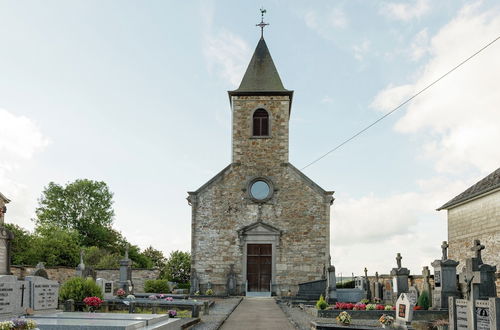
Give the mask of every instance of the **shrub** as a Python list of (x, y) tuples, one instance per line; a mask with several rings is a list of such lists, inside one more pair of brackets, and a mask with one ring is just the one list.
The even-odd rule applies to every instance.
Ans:
[(426, 310), (428, 309), (430, 304), (429, 299), (429, 294), (427, 291), (423, 291), (420, 295), (417, 302), (417, 306), (419, 306), (423, 309)]
[(61, 300), (65, 300), (72, 299), (76, 302), (81, 302), (84, 298), (89, 297), (98, 297), (102, 299), (102, 293), (101, 289), (95, 282), (92, 278), (84, 279), (80, 277), (73, 277), (63, 284), (60, 289), (59, 296)]
[(365, 299), (367, 298), (363, 299), (359, 302), (366, 305), (367, 304), (370, 302), (369, 299)]
[(320, 310), (323, 310), (327, 308), (328, 307), (328, 303), (325, 300), (322, 294), (316, 304), (316, 308)]
[(177, 284), (177, 288), (180, 289), (188, 289), (189, 291), (190, 287), (190, 283), (188, 282), (186, 283), (181, 283)]
[(144, 287), (144, 291), (147, 293), (169, 293), (170, 291), (169, 285), (167, 280), (146, 280), (145, 283)]
[(205, 293), (205, 295), (211, 296), (214, 295), (214, 291), (211, 289), (207, 289)]

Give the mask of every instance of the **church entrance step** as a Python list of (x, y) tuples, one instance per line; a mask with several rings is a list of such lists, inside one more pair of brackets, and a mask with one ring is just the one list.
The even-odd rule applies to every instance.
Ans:
[(246, 292), (246, 296), (249, 297), (271, 297), (271, 292)]

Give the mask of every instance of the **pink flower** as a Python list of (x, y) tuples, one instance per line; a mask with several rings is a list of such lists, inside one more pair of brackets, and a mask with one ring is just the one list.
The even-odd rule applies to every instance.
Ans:
[(86, 297), (83, 301), (87, 306), (96, 307), (98, 308), (103, 302), (103, 300), (102, 300), (98, 297), (92, 296), (94, 297)]
[(167, 301), (171, 301), (175, 300), (171, 297), (168, 297), (164, 299)]
[(376, 306), (376, 310), (384, 310), (385, 309), (384, 305), (378, 304)]

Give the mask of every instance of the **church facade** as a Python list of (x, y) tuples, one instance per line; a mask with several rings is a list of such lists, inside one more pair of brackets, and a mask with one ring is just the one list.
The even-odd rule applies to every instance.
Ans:
[(265, 41), (261, 37), (238, 90), (228, 91), (232, 114), (232, 162), (214, 177), (195, 191), (189, 192), (188, 201), (192, 208), (191, 251), (192, 258), (191, 275), (192, 292), (199, 291), (203, 293), (210, 288), (217, 294), (276, 295), (295, 294), (299, 283), (321, 279), (329, 264), (330, 236), (330, 207), (333, 202), (333, 192), (324, 190), (289, 163), (289, 123), (293, 92), (284, 88)]

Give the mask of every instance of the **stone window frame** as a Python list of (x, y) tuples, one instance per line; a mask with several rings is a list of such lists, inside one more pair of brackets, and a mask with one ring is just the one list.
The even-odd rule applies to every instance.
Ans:
[[(249, 133), (250, 139), (269, 139), (273, 137), (272, 134), (272, 126), (273, 119), (272, 112), (265, 106), (261, 104), (256, 107), (251, 111), (251, 115), (249, 118), (250, 125), (249, 126)], [(258, 109), (262, 109), (265, 110), (268, 114), (268, 132), (269, 134), (265, 136), (254, 136), (253, 133), (253, 120), (254, 114)]]
[[(256, 203), (262, 204), (268, 201), (273, 197), (276, 190), (272, 181), (270, 178), (263, 176), (255, 176), (250, 179), (247, 184), (246, 189), (247, 198)], [(269, 193), (267, 197), (263, 199), (257, 199), (252, 196), (251, 191), (251, 185), (257, 181), (263, 181), (268, 184), (269, 188)]]

